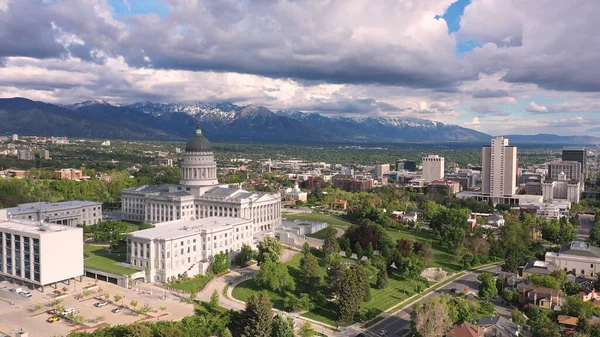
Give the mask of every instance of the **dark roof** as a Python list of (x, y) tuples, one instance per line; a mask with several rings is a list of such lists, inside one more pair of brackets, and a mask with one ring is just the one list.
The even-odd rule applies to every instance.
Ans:
[(600, 248), (592, 246), (589, 243), (577, 241), (574, 241), (570, 243), (563, 245), (560, 250), (558, 254), (565, 254), (586, 257), (600, 258)]
[(523, 272), (533, 273), (543, 275), (549, 275), (554, 271), (558, 270), (558, 267), (552, 264), (548, 264), (545, 266), (537, 266), (535, 262), (539, 262), (535, 260), (526, 264), (523, 270)]
[(185, 147), (185, 152), (212, 152), (212, 147), (210, 143), (203, 135), (200, 128), (200, 126), (198, 123), (194, 137), (190, 139), (187, 143)]
[(505, 333), (504, 335), (517, 336), (519, 330), (519, 326), (506, 318), (499, 315), (498, 316), (488, 317), (482, 318), (477, 324), (485, 328), (495, 327), (496, 329)]

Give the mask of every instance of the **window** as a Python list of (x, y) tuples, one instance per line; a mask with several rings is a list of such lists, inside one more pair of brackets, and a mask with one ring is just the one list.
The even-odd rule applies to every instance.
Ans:
[(182, 247), (181, 249), (181, 253), (183, 256), (184, 252), (184, 250)]

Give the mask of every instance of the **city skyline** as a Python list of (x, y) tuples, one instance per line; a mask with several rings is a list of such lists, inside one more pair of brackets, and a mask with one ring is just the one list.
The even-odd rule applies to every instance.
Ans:
[(20, 96), (53, 103), (71, 103), (96, 98), (118, 103), (141, 101), (173, 102), (194, 100), (212, 102), (230, 101), (241, 105), (255, 103), (274, 109), (294, 109), (327, 115), (419, 117), (464, 126), (494, 135), (547, 133), (600, 135), (600, 118), (596, 117), (600, 103), (600, 81), (594, 62), (600, 52), (593, 42), (593, 21), (600, 9), (591, 1), (582, 1), (575, 7), (567, 3), (451, 0), (367, 2), (325, 2), (158, 1), (124, 0), (68, 1), (0, 0), (0, 34), (7, 43), (0, 46), (0, 97)]

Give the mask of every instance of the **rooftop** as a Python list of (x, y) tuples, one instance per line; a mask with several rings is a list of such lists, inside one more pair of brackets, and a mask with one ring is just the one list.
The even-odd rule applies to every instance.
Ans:
[(232, 217), (209, 217), (195, 220), (177, 220), (159, 223), (155, 224), (154, 228), (139, 231), (128, 234), (133, 238), (156, 239), (166, 239), (182, 237), (206, 231), (223, 230), (230, 226), (243, 225), (241, 224), (251, 223), (251, 220)]
[(9, 214), (16, 214), (29, 213), (33, 211), (47, 211), (61, 209), (81, 207), (90, 206), (99, 206), (102, 204), (98, 202), (88, 201), (69, 201), (53, 203), (47, 202), (40, 202), (20, 204), (16, 207), (8, 208), (6, 209)]
[(10, 219), (6, 220), (0, 220), (0, 228), (3, 230), (11, 230), (26, 233), (42, 235), (46, 233), (53, 233), (72, 230), (81, 230), (80, 228), (54, 224), (45, 222), (35, 221), (20, 219)]
[(561, 247), (559, 254), (576, 255), (576, 256), (600, 258), (600, 247), (591, 246), (589, 243), (581, 241), (573, 241), (569, 244), (566, 244)]

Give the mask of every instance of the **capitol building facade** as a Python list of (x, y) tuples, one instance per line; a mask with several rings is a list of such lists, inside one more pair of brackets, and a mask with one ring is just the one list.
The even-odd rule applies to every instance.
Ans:
[(196, 220), (209, 217), (230, 217), (251, 220), (253, 233), (270, 232), (281, 226), (281, 200), (279, 194), (262, 193), (230, 188), (226, 185), (219, 185), (217, 178), (217, 168), (211, 145), (203, 135), (198, 125), (194, 137), (187, 142), (180, 168), (181, 173), (179, 184), (148, 185), (125, 189), (122, 193), (122, 219), (156, 224), (164, 222), (179, 220)]

